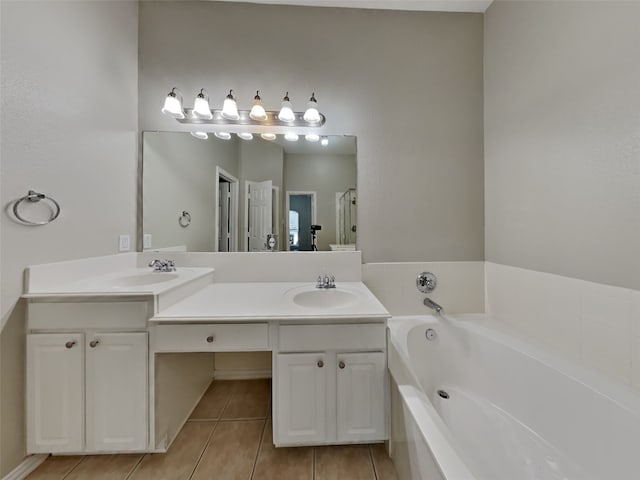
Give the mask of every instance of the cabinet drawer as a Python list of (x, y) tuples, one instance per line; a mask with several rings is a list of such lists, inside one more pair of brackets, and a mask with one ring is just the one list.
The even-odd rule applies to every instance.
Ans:
[(288, 325), (280, 326), (278, 330), (279, 346), (280, 351), (296, 352), (326, 350), (359, 350), (384, 349), (386, 343), (385, 326), (382, 322), (378, 324), (319, 325)]
[(268, 324), (213, 324), (191, 325), (160, 325), (153, 330), (155, 350), (161, 352), (205, 352), (228, 351), (269, 350), (268, 333)]

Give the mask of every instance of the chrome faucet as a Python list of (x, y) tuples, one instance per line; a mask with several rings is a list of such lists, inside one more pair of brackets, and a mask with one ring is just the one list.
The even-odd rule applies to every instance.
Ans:
[(163, 261), (158, 259), (154, 259), (154, 260), (150, 262), (148, 266), (153, 268), (155, 272), (169, 272), (176, 271), (174, 260), (165, 260)]
[(330, 274), (325, 274), (327, 275), (319, 275), (317, 279), (316, 288), (325, 289), (327, 289), (336, 288), (335, 281), (335, 276)]
[(443, 308), (443, 307), (429, 298), (425, 298), (423, 304), (424, 302), (424, 305), (434, 310), (438, 314), (442, 312)]

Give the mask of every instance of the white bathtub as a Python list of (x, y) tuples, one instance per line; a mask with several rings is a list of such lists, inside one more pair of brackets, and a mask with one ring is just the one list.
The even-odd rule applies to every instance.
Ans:
[[(401, 479), (492, 480), (640, 480), (640, 398), (623, 387), (501, 331), (497, 323), (481, 314), (439, 317), (423, 316), (395, 317), (389, 321), (389, 367), (392, 378), (392, 423), (391, 450)], [(424, 336), (427, 329), (435, 330), (436, 338), (430, 341)], [(442, 398), (437, 391), (447, 392), (449, 399)]]

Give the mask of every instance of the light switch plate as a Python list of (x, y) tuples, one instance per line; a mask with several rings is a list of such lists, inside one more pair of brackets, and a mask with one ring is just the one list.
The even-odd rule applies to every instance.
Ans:
[(130, 236), (128, 235), (120, 235), (119, 238), (119, 251), (121, 252), (125, 252), (130, 250)]
[(143, 237), (143, 248), (146, 249), (152, 248), (152, 234), (144, 234)]

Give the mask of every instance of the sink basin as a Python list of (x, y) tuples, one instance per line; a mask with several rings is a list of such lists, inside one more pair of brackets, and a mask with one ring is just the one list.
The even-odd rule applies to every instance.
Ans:
[(336, 288), (337, 289), (320, 289), (308, 290), (295, 294), (292, 301), (299, 306), (311, 308), (338, 308), (347, 306), (356, 303), (358, 296), (349, 291)]
[(134, 287), (139, 286), (152, 285), (166, 282), (177, 279), (180, 276), (176, 273), (154, 272), (149, 272), (147, 273), (133, 274), (114, 278), (109, 282), (113, 288)]

